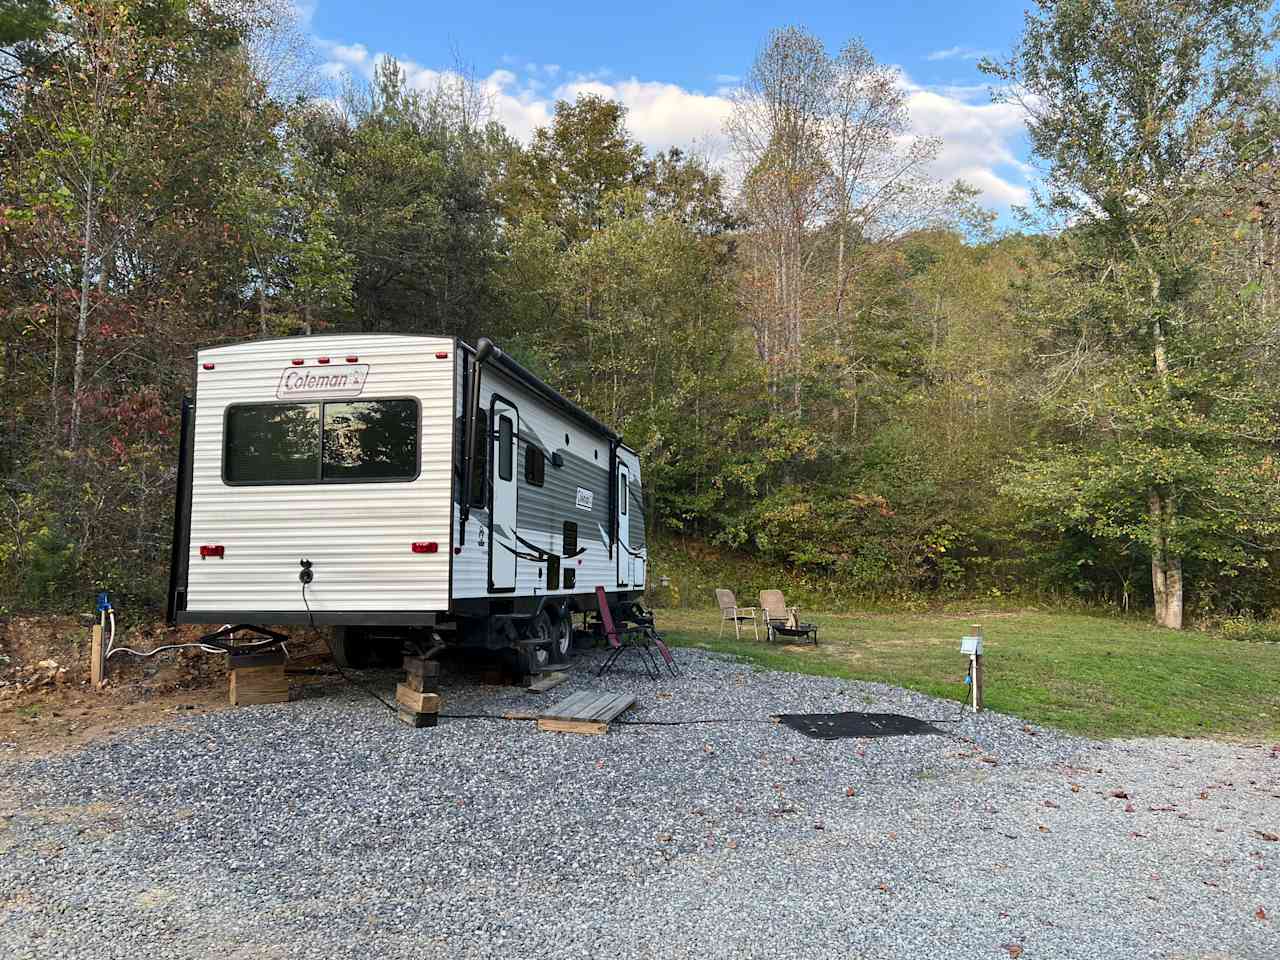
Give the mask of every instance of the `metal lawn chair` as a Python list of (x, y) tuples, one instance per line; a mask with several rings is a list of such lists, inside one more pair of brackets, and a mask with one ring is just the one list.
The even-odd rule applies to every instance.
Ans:
[(766, 628), (768, 640), (773, 642), (778, 636), (795, 639), (807, 639), (817, 645), (817, 625), (810, 623), (801, 623), (799, 619), (799, 607), (787, 606), (782, 590), (766, 590), (759, 593), (759, 602)]
[(738, 607), (734, 593), (726, 589), (716, 589), (715, 592), (721, 615), (720, 631), (718, 635), (718, 640), (722, 636), (725, 623), (732, 621), (735, 627), (735, 634), (737, 639), (741, 639), (741, 623), (751, 621), (755, 638), (759, 640), (757, 617), (757, 607)]

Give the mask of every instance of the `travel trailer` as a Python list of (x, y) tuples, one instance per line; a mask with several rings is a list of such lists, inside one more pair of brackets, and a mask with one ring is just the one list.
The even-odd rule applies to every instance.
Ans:
[(596, 587), (603, 585), (611, 608), (640, 598), (645, 584), (647, 552), (639, 459), (614, 432), (482, 337), (475, 349), (454, 338), (354, 334), (253, 341), (204, 349), (195, 354), (195, 395), (183, 402), (168, 619), (176, 624), (333, 625), (335, 657), (350, 666), (365, 663), (381, 649), (396, 654), (405, 638), (512, 650), (530, 673), (564, 661), (573, 648), (573, 615), (597, 610)]

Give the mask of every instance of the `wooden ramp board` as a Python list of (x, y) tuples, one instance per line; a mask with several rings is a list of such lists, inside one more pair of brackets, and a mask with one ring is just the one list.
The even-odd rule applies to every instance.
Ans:
[(538, 721), (538, 728), (545, 731), (566, 732), (595, 735), (606, 734), (610, 722), (634, 704), (637, 698), (630, 694), (617, 694), (589, 690), (576, 693), (554, 705), (541, 715)]
[(558, 685), (563, 682), (568, 678), (568, 674), (561, 672), (551, 672), (541, 676), (528, 685), (527, 690), (530, 692), (544, 692)]

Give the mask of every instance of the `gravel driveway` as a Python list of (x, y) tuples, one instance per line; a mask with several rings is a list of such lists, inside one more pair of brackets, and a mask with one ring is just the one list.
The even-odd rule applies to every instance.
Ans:
[[(1094, 743), (990, 713), (940, 725), (949, 735), (827, 742), (811, 740), (773, 722), (619, 727), (602, 737), (539, 733), (532, 723), (442, 719), (438, 728), (409, 729), (361, 692), (338, 682), (312, 687), (295, 703), (225, 711), (132, 732), (77, 753), (22, 763), (0, 757), (0, 957), (419, 958), (429, 957), (978, 958), (1280, 957), (1280, 750), (1178, 739)], [(781, 712), (873, 710), (937, 719), (954, 717), (956, 705), (894, 688), (760, 671), (716, 655), (683, 650), (684, 678), (655, 684), (625, 671), (593, 682), (582, 657), (572, 680), (544, 696), (443, 678), (446, 713), (528, 711), (589, 685), (639, 694), (629, 719), (758, 718)], [(389, 694), (396, 676), (365, 675)]]

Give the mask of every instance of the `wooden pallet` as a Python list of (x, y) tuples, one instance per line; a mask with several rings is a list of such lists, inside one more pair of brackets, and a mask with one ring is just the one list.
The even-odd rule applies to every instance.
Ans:
[(637, 698), (633, 695), (605, 693), (587, 690), (576, 693), (554, 705), (538, 718), (538, 729), (546, 731), (599, 735), (607, 732), (610, 722), (634, 704)]

